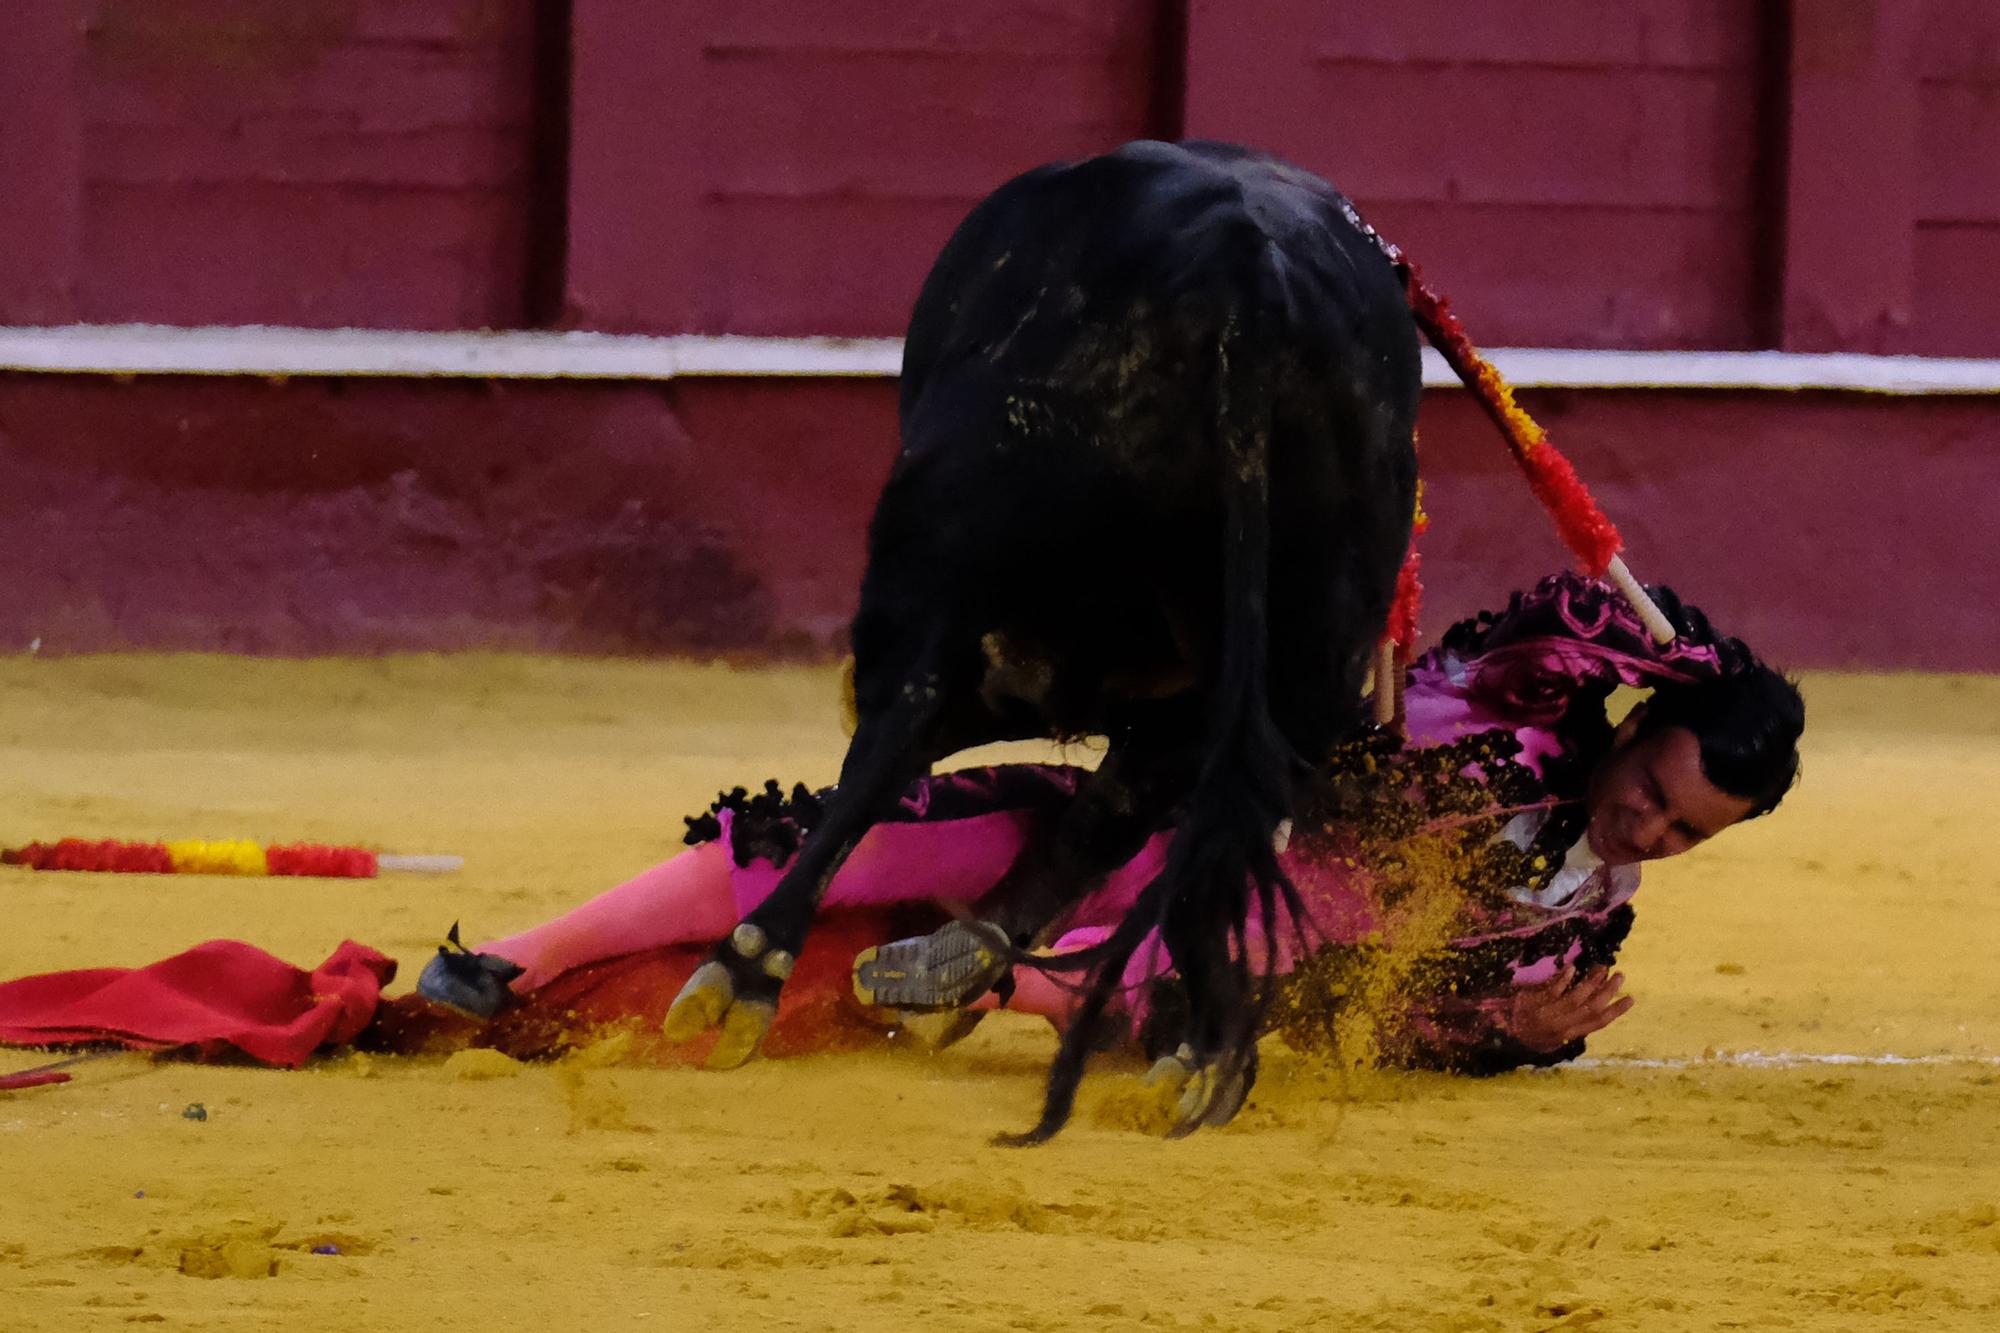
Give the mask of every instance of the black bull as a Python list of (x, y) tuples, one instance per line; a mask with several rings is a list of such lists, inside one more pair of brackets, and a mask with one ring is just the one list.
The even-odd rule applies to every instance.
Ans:
[(1164, 868), (1108, 943), (1090, 956), (1092, 979), (1053, 1068), (1039, 1139), (1066, 1121), (1094, 1027), (1135, 945), (1157, 928), (1189, 997), (1185, 1048), (1204, 1095), (1183, 1101), (1184, 1129), (1232, 1115), (1254, 1077), (1257, 1028), (1269, 991), (1269, 959), (1244, 945), (1244, 930), (1292, 900), (1272, 846), (1314, 764), (1362, 723), (1362, 687), (1410, 534), (1416, 466), (1411, 434), (1421, 385), (1417, 334), (1399, 275), (1326, 182), (1270, 157), (1227, 145), (1141, 142), (1081, 163), (1044, 166), (1010, 181), (974, 209), (944, 248), (918, 297), (908, 330), (900, 390), (901, 449), (874, 516), (853, 641), (857, 726), (826, 814), (781, 881), (675, 1000), (667, 1032), (681, 1038), (722, 1025), (712, 1064), (729, 1067), (754, 1054), (828, 881), (864, 833), (910, 783), (951, 752), (997, 739), (1105, 735), (1106, 760), (1055, 828), (1008, 872), (1020, 942), (1170, 821), (1179, 829)]

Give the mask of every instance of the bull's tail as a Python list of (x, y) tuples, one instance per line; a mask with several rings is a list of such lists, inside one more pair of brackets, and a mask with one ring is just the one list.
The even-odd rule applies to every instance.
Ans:
[[(1254, 1078), (1257, 1038), (1272, 997), (1281, 908), (1293, 923), (1303, 920), (1296, 893), (1279, 866), (1272, 842), (1279, 824), (1290, 816), (1298, 758), (1273, 721), (1268, 694), (1271, 406), (1242, 350), (1251, 334), (1235, 317), (1226, 322), (1217, 345), (1215, 443), (1223, 511), (1221, 654), (1210, 700), (1198, 776), (1180, 812), (1165, 866), (1096, 955), (1081, 1004), (1051, 1068), (1042, 1117), (1031, 1131), (1002, 1141), (1022, 1145), (1047, 1140), (1066, 1123), (1101, 1019), (1138, 947), (1156, 930), (1183, 982), (1191, 1006), (1187, 1045), (1200, 1077), (1223, 1099), (1184, 1104), (1180, 1134), (1230, 1117)], [(1253, 958), (1248, 925), (1254, 913), (1261, 927), (1262, 947)]]

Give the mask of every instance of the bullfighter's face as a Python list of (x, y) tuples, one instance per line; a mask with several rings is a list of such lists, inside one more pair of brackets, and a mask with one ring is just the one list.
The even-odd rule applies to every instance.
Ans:
[(1698, 738), (1688, 729), (1670, 726), (1635, 740), (1636, 718), (1627, 718), (1613, 748), (1592, 774), (1587, 795), (1589, 818), (1586, 835), (1592, 850), (1608, 864), (1633, 863), (1675, 855), (1709, 839), (1747, 816), (1754, 803), (1721, 790), (1703, 772)]

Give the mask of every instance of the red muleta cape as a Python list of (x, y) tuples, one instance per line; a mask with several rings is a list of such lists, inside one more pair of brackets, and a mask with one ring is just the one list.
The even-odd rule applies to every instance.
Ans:
[(344, 941), (320, 967), (309, 973), (246, 943), (217, 939), (142, 968), (102, 968), (35, 975), (0, 984), (0, 1044), (41, 1045), (112, 1042), (150, 1051), (192, 1046), (205, 1058), (225, 1054), (229, 1047), (269, 1064), (298, 1068), (320, 1045), (350, 1042), (374, 1017), (382, 989), (396, 974), (395, 960), (353, 941)]

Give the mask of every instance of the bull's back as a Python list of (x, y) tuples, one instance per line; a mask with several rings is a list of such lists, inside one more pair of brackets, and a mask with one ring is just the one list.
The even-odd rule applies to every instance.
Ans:
[(1175, 384), (1195, 393), (1207, 378), (1222, 324), (1314, 364), (1407, 374), (1416, 363), (1415, 335), (1397, 278), (1384, 258), (1346, 219), (1339, 194), (1326, 182), (1289, 164), (1231, 145), (1142, 142), (1087, 161), (1038, 168), (1004, 185), (969, 215), (939, 257), (916, 302), (906, 341), (901, 403), (906, 425), (937, 382), (959, 376), (985, 377), (1073, 393), (1089, 403), (1116, 405), (1145, 390), (1132, 376), (1149, 375), (1155, 393)]

